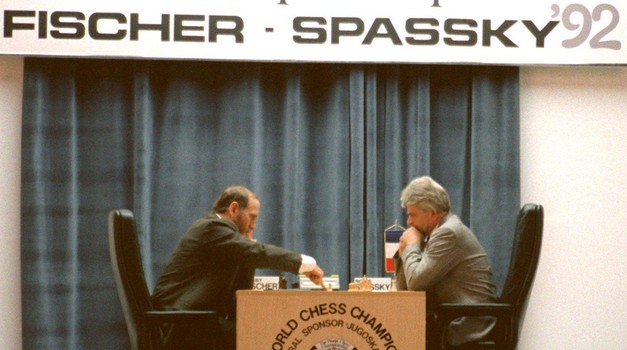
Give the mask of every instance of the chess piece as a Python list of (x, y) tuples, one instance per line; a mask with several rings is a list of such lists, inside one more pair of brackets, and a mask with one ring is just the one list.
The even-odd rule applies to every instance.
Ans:
[(368, 277), (364, 274), (362, 279), (360, 289), (363, 291), (372, 291), (372, 283)]
[(361, 291), (368, 292), (372, 291), (372, 283), (364, 273), (362, 280), (359, 282), (355, 282), (349, 283), (349, 287), (348, 291)]

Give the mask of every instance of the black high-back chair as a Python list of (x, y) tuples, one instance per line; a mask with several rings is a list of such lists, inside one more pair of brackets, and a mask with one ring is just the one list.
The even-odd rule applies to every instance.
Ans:
[(216, 338), (219, 327), (217, 313), (213, 311), (160, 311), (154, 310), (147, 287), (139, 247), (135, 222), (133, 214), (130, 210), (122, 209), (115, 209), (110, 212), (108, 220), (108, 229), (109, 247), (114, 276), (126, 323), (132, 350), (159, 349), (163, 347), (163, 341), (161, 333), (161, 326), (165, 324), (189, 324), (193, 323), (206, 325), (206, 329), (213, 333)]
[(436, 311), (436, 331), (439, 348), (446, 349), (445, 329), (451, 321), (463, 316), (494, 316), (497, 321), (494, 328), (487, 338), (477, 343), (469, 344), (464, 347), (470, 349), (515, 349), (518, 343), (519, 333), (524, 317), (530, 290), (534, 279), (539, 260), (543, 229), (543, 206), (536, 204), (525, 204), (518, 213), (508, 275), (498, 303), (454, 304), (441, 304)]

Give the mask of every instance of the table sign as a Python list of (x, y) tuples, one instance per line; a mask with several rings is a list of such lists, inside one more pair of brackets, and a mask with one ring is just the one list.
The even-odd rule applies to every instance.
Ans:
[[(323, 288), (319, 285), (315, 284), (307, 277), (302, 273), (299, 277), (299, 289), (306, 290), (320, 290)], [(330, 289), (335, 290), (339, 290), (340, 286), (339, 275), (335, 274), (334, 275), (323, 277), (323, 282), (324, 286)]]
[(280, 289), (280, 276), (254, 276), (253, 290), (276, 290)]
[[(371, 283), (372, 291), (375, 292), (385, 292), (392, 291), (395, 289), (392, 283), (392, 278), (388, 277), (368, 277)], [(354, 280), (355, 283), (360, 283), (363, 279), (363, 277), (355, 277)]]
[(384, 293), (335, 291), (326, 292), (289, 290), (267, 291), (240, 290), (236, 294), (237, 311), (236, 326), (237, 350), (350, 350), (354, 349), (405, 350), (425, 350), (425, 314), (426, 300), (424, 292), (401, 291)]

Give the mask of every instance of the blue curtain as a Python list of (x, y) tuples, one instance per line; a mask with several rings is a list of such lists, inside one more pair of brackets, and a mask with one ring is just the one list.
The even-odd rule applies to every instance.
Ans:
[(498, 286), (503, 284), (508, 264), (515, 218), (520, 204), (518, 74), (517, 67), (257, 63), (28, 58), (25, 63), (22, 169), (22, 268), (24, 349), (106, 349), (128, 347), (127, 335), (111, 271), (106, 232), (106, 216), (112, 208), (130, 208), (136, 215), (149, 289), (153, 287), (162, 266), (188, 225), (207, 210), (223, 188), (232, 184), (244, 184), (259, 194), (262, 205), (255, 238), (315, 256), (327, 274), (339, 274), (342, 285), (363, 274), (385, 276), (383, 261), (383, 230), (396, 222), (405, 226), (405, 216), (399, 204), (400, 191), (414, 176), (431, 175), (450, 191), (453, 212), (472, 228), (486, 248)]

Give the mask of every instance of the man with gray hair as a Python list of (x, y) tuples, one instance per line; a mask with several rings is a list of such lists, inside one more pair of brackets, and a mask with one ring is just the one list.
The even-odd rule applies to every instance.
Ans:
[[(450, 199), (445, 189), (430, 177), (426, 176), (413, 179), (401, 193), (401, 206), (406, 209), (408, 227), (400, 238), (399, 249), (395, 256), (395, 271), (399, 290), (427, 291), (427, 330), (428, 348), (436, 346), (430, 339), (429, 326), (434, 307), (441, 303), (496, 302), (495, 289), (487, 255), (476, 237), (468, 227), (464, 225), (458, 217), (450, 213)], [(456, 346), (482, 339), (493, 328), (495, 320), (489, 317), (459, 318), (451, 323), (446, 331), (446, 339), (452, 345)]]

